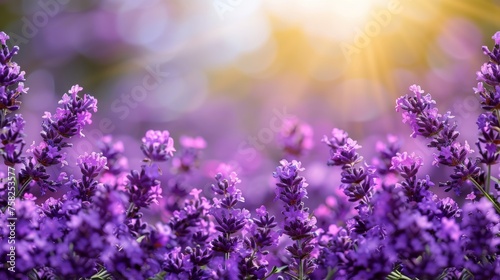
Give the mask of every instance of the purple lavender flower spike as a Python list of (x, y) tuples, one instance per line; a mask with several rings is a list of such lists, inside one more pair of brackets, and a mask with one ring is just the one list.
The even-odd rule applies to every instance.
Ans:
[(256, 209), (257, 217), (250, 220), (248, 220), (248, 233), (243, 242), (244, 249), (241, 255), (242, 257), (239, 263), (239, 277), (242, 279), (262, 279), (271, 272), (267, 269), (268, 263), (266, 256), (267, 254), (267, 249), (277, 246), (279, 234), (274, 228), (278, 225), (274, 216), (270, 216), (264, 205)]
[(3, 131), (0, 135), (0, 152), (3, 158), (6, 165), (11, 167), (18, 163), (22, 162), (21, 156), (25, 145), (24, 136), (24, 128), (25, 122), (20, 114), (16, 114), (11, 117), (0, 117), (0, 127), (3, 127)]
[(22, 95), (27, 93), (28, 89), (24, 87), (24, 78), (25, 72), (21, 70), (17, 63), (11, 60), (17, 53), (19, 49), (16, 45), (11, 51), (6, 44), (9, 38), (4, 32), (0, 32), (0, 151), (5, 165), (13, 167), (14, 165), (22, 162), (22, 152), (25, 146), (24, 135), (24, 126), (25, 122), (20, 114), (12, 115), (12, 112), (17, 111), (20, 107), (21, 103), (20, 98)]
[[(454, 168), (454, 173), (450, 176), (451, 180), (440, 184), (447, 191), (452, 189), (459, 195), (461, 187), (466, 181), (472, 181), (478, 184), (482, 184), (483, 171), (477, 166), (477, 162), (467, 157), (473, 152), (467, 143), (463, 144), (456, 141), (460, 133), (456, 129), (457, 125), (450, 122), (452, 117), (450, 113), (443, 115), (439, 114), (437, 110), (434, 106), (435, 102), (431, 98), (429, 94), (423, 96), (424, 91), (418, 86), (414, 85), (409, 88), (415, 96), (411, 96), (406, 95), (397, 99), (396, 111), (403, 110), (403, 123), (408, 121), (413, 130), (412, 137), (419, 135), (432, 139), (428, 145), (430, 147), (436, 148), (438, 152), (435, 156), (434, 165), (443, 164)], [(487, 126), (490, 122), (488, 116), (482, 116), (478, 122), (479, 126)]]
[(190, 194), (192, 198), (186, 199), (183, 207), (179, 210), (174, 212), (168, 223), (173, 234), (171, 236), (174, 247), (168, 254), (164, 260), (162, 266), (163, 270), (178, 278), (167, 278), (170, 279), (184, 279), (183, 277), (187, 277), (186, 279), (210, 279), (211, 269), (201, 269), (211, 262), (214, 253), (211, 247), (209, 238), (214, 232), (213, 225), (208, 218), (208, 212), (211, 206), (205, 197), (200, 197), (201, 190), (193, 189)]
[(458, 137), (458, 134), (454, 132), (456, 127), (454, 124), (450, 124), (450, 121), (453, 117), (449, 111), (443, 115), (438, 112), (437, 108), (434, 107), (436, 102), (432, 98), (430, 94), (423, 95), (425, 93), (420, 86), (413, 85), (409, 88), (412, 93), (413, 91), (414, 96), (405, 95), (397, 99), (396, 104), (396, 112), (402, 111), (403, 123), (408, 123), (413, 131), (411, 136), (415, 138), (418, 135), (428, 138), (433, 138), (435, 142), (431, 143), (431, 147), (439, 147), (443, 145), (448, 145)]
[(101, 142), (98, 143), (99, 148), (103, 156), (107, 159), (106, 166), (102, 175), (100, 179), (101, 182), (108, 184), (112, 186), (116, 189), (120, 189), (124, 190), (124, 186), (126, 181), (126, 173), (128, 169), (128, 162), (127, 158), (123, 154), (124, 150), (124, 146), (122, 142), (118, 141), (114, 142), (111, 136), (104, 136)]
[(220, 173), (215, 176), (217, 183), (212, 185), (211, 188), (216, 195), (213, 199), (213, 205), (210, 211), (216, 222), (215, 230), (221, 233), (211, 242), (213, 250), (223, 254), (225, 266), (229, 266), (235, 257), (235, 252), (241, 248), (242, 244), (241, 237), (234, 235), (244, 228), (250, 216), (249, 211), (243, 208), (238, 208), (237, 204), (244, 201), (241, 190), (236, 187), (241, 181), (235, 172), (231, 172), (228, 177)]
[(346, 168), (349, 166), (353, 166), (358, 163), (363, 159), (356, 151), (362, 147), (356, 143), (357, 142), (350, 138), (346, 132), (335, 128), (332, 132), (332, 138), (329, 138), (325, 135), (321, 141), (330, 147), (330, 153), (331, 157), (329, 161), (328, 160), (328, 165), (333, 166), (342, 166), (342, 168)]
[(142, 138), (142, 144), (141, 149), (147, 158), (153, 161), (165, 161), (169, 159), (173, 156), (173, 152), (175, 152), (174, 144), (174, 140), (170, 136), (170, 134), (167, 130), (163, 131), (158, 131), (150, 130), (146, 132), (146, 136)]
[[(50, 180), (45, 168), (51, 166), (61, 164), (61, 166), (67, 165), (66, 159), (66, 153), (63, 149), (73, 146), (68, 140), (77, 135), (83, 136), (83, 130), (84, 126), (91, 123), (92, 112), (97, 111), (97, 100), (93, 97), (87, 94), (81, 97), (77, 94), (83, 89), (75, 84), (62, 98), (58, 103), (62, 105), (56, 109), (56, 113), (53, 115), (46, 111), (43, 119), (41, 132), (42, 140), (38, 146), (34, 144), (26, 151), (34, 155), (23, 159), (24, 166), (21, 170), (19, 180), (23, 187), (19, 193), (21, 196), (24, 191), (28, 191), (32, 181), (39, 185), (43, 193), (48, 189), (53, 191), (64, 183), (56, 180)], [(32, 164), (32, 159), (36, 159), (36, 164)]]
[(92, 123), (91, 117), (93, 112), (97, 112), (97, 100), (93, 97), (87, 94), (84, 94), (83, 98), (78, 96), (78, 94), (83, 88), (79, 87), (79, 85), (74, 85), (68, 92), (64, 94), (62, 98), (59, 102), (62, 106), (58, 107), (55, 114), (51, 114), (50, 112), (46, 112), (44, 116), (44, 121), (42, 125), (43, 129), (42, 134), (42, 138), (49, 143), (53, 141), (57, 142), (61, 138), (70, 138), (76, 135), (84, 136), (83, 131), (84, 126)]
[(496, 212), (491, 202), (484, 198), (479, 201), (474, 203), (467, 203), (463, 208), (464, 216), (461, 224), (461, 228), (465, 237), (461, 239), (467, 258), (465, 266), (474, 276), (483, 279), (494, 279), (499, 276), (495, 272), (495, 262), (491, 263), (486, 256), (498, 255), (498, 246), (500, 246), (500, 238), (497, 233), (500, 232), (500, 218)]
[(83, 176), (81, 180), (71, 180), (69, 183), (74, 190), (72, 198), (74, 199), (78, 199), (85, 202), (91, 202), (98, 188), (102, 187), (96, 179), (96, 177), (100, 174), (102, 170), (106, 169), (107, 159), (99, 153), (92, 152), (91, 154), (86, 153), (83, 155), (78, 157), (77, 162), (77, 166), (80, 167), (80, 170)]
[(387, 175), (395, 170), (391, 170), (392, 162), (392, 158), (400, 151), (402, 143), (397, 136), (391, 135), (387, 135), (387, 144), (381, 141), (377, 141), (376, 146), (376, 150), (378, 154), (378, 157), (373, 159), (372, 163), (375, 167), (377, 171), (380, 175)]
[(128, 181), (129, 181), (126, 187), (130, 195), (130, 201), (133, 205), (132, 209), (128, 214), (137, 212), (139, 208), (147, 207), (153, 203), (158, 203), (158, 199), (162, 198), (161, 194), (162, 190), (160, 186), (160, 182), (158, 179), (160, 175), (159, 172), (159, 168), (155, 163), (150, 166), (144, 165), (141, 167), (141, 171), (133, 170), (127, 177)]
[(376, 175), (375, 172), (375, 168), (371, 166), (361, 167), (354, 167), (363, 160), (363, 157), (358, 154), (357, 150), (362, 147), (354, 140), (348, 137), (347, 133), (341, 130), (335, 128), (332, 133), (333, 137), (329, 139), (325, 136), (323, 140), (330, 148), (331, 159), (326, 163), (331, 166), (341, 166), (342, 170), (341, 176), (342, 178), (340, 187), (349, 198), (350, 202), (361, 201), (361, 203), (366, 204), (368, 199), (371, 195), (375, 182)]
[(77, 164), (80, 168), (83, 175), (92, 178), (96, 178), (102, 170), (107, 169), (107, 158), (100, 153), (91, 152), (91, 154), (86, 153), (82, 156), (77, 159)]
[(0, 110), (7, 110), (11, 112), (18, 110), (21, 103), (19, 99), (20, 96), (27, 93), (28, 88), (24, 88), (24, 84), (25, 78), (24, 79), (25, 72), (20, 70), (19, 65), (11, 59), (18, 53), (19, 48), (16, 46), (11, 49), (7, 46), (7, 42), (10, 37), (3, 32), (0, 32)]
[(410, 154), (403, 152), (404, 153), (399, 153), (394, 157), (392, 159), (392, 169), (398, 171), (401, 176), (406, 179), (416, 176), (418, 170), (423, 164), (423, 159), (415, 155), (414, 153)]
[(290, 162), (286, 160), (282, 160), (273, 175), (278, 180), (277, 184), (277, 194), (276, 198), (284, 202), (284, 209), (282, 212), (285, 218), (284, 220), (283, 233), (289, 236), (295, 243), (286, 248), (292, 257), (292, 262), (290, 265), (290, 272), (298, 279), (308, 279), (308, 275), (312, 273), (316, 267), (315, 263), (315, 259), (311, 254), (314, 248), (314, 232), (316, 228), (316, 219), (310, 215), (309, 210), (302, 200), (308, 196), (306, 190), (307, 184), (304, 177), (299, 176), (299, 172), (305, 170), (301, 166), (300, 162), (294, 160)]

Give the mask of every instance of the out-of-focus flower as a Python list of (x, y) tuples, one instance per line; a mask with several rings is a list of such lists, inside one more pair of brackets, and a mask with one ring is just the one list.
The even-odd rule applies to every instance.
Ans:
[(194, 138), (186, 136), (182, 136), (180, 139), (180, 143), (182, 148), (180, 152), (172, 159), (172, 163), (174, 170), (178, 173), (189, 172), (194, 169), (198, 167), (200, 157), (202, 152), (206, 147), (206, 143), (204, 139), (200, 137), (196, 137)]
[(313, 148), (313, 131), (310, 125), (306, 123), (300, 121), (296, 118), (283, 119), (283, 123), (279, 135), (278, 143), (280, 147), (286, 155), (295, 156), (300, 156), (306, 153)]

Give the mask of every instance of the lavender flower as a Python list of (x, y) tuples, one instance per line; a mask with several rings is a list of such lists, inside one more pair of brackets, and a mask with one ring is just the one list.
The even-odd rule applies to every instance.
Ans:
[(485, 198), (483, 198), (479, 201), (474, 203), (468, 203), (463, 207), (464, 219), (462, 220), (461, 227), (465, 237), (462, 241), (469, 261), (467, 263), (468, 268), (473, 271), (474, 274), (478, 273), (481, 269), (477, 263), (486, 262), (487, 258), (482, 258), (485, 256), (493, 255), (498, 253), (498, 247), (500, 244), (500, 238), (497, 234), (500, 230), (500, 218), (493, 207), (492, 203)]
[(438, 110), (434, 106), (436, 102), (432, 98), (430, 94), (423, 95), (424, 93), (420, 86), (412, 85), (409, 89), (413, 92), (414, 96), (410, 96), (406, 95), (397, 99), (396, 104), (396, 112), (402, 111), (403, 122), (408, 123), (413, 130), (412, 137), (419, 135), (427, 138), (430, 137), (434, 138), (430, 145), (432, 147), (436, 147), (438, 148), (444, 145), (449, 145), (459, 136), (455, 131), (456, 125), (450, 123), (450, 121), (453, 117), (449, 111), (443, 115), (439, 114)]
[(235, 172), (231, 172), (227, 177), (220, 173), (215, 176), (217, 183), (211, 186), (212, 191), (217, 195), (213, 200), (213, 205), (210, 213), (215, 219), (217, 223), (215, 228), (220, 234), (212, 242), (212, 247), (214, 251), (224, 253), (224, 260), (229, 260), (232, 254), (241, 247), (241, 239), (233, 235), (238, 233), (245, 225), (249, 216), (248, 210), (239, 208), (236, 207), (239, 202), (244, 202), (244, 198), (240, 189), (237, 188), (237, 184), (241, 183)]
[(489, 57), (491, 61), (497, 64), (500, 64), (500, 31), (497, 31), (492, 37), (495, 43), (494, 48), (490, 51), (488, 47), (486, 46), (484, 46), (482, 47), (483, 53)]
[(163, 131), (156, 131), (150, 130), (146, 132), (146, 136), (142, 138), (142, 144), (141, 149), (146, 157), (153, 161), (165, 161), (172, 157), (174, 152), (176, 151), (174, 147), (174, 142), (167, 130)]
[(124, 146), (121, 141), (113, 142), (112, 136), (104, 136), (101, 142), (98, 143), (101, 152), (103, 156), (107, 159), (106, 166), (100, 179), (101, 182), (113, 186), (117, 189), (122, 189), (125, 184), (126, 180), (126, 172), (128, 169), (128, 163), (127, 159), (123, 154), (124, 150)]
[(77, 164), (80, 168), (81, 171), (83, 175), (87, 177), (94, 178), (99, 175), (99, 173), (103, 170), (107, 168), (107, 158), (102, 156), (102, 154), (101, 154), (93, 152), (90, 154), (86, 153), (82, 156), (80, 156), (77, 160)]
[(99, 182), (95, 179), (99, 174), (102, 170), (106, 168), (107, 159), (100, 154), (94, 152), (90, 154), (86, 153), (82, 156), (78, 157), (77, 164), (80, 168), (82, 175), (83, 175), (81, 180), (74, 180), (71, 182), (71, 186), (74, 190), (73, 197), (85, 201), (91, 201), (96, 191), (99, 186)]
[(283, 233), (290, 237), (294, 243), (286, 248), (291, 255), (293, 260), (289, 267), (292, 274), (299, 279), (308, 279), (308, 275), (312, 273), (316, 266), (315, 259), (311, 254), (314, 248), (314, 233), (316, 220), (314, 217), (310, 217), (309, 210), (301, 200), (307, 197), (307, 193), (306, 188), (308, 184), (305, 181), (304, 177), (299, 176), (299, 172), (305, 169), (301, 167), (301, 163), (297, 161), (288, 162), (287, 160), (282, 160), (273, 175), (273, 176), (279, 180), (277, 184), (276, 198), (284, 202), (284, 209), (281, 213), (285, 216), (283, 229)]
[(210, 246), (209, 238), (214, 232), (212, 223), (208, 220), (208, 212), (210, 208), (210, 204), (206, 198), (200, 196), (201, 190), (193, 189), (190, 194), (192, 198), (186, 199), (184, 207), (178, 211), (175, 211), (168, 224), (172, 231), (172, 239), (174, 247), (167, 255), (163, 261), (162, 265), (162, 269), (168, 273), (168, 279), (184, 279), (182, 278), (210, 279), (211, 271), (206, 269), (201, 269), (211, 261), (214, 253)]
[(20, 67), (12, 59), (17, 53), (19, 49), (16, 45), (10, 50), (6, 43), (9, 38), (4, 32), (0, 32), (0, 133), (0, 153), (6, 165), (11, 166), (22, 162), (21, 155), (25, 145), (24, 136), (24, 126), (25, 122), (20, 114), (12, 115), (12, 112), (17, 111), (21, 105), (20, 97), (27, 92), (29, 88), (24, 87), (24, 78), (25, 72), (20, 70)]
[(481, 67), (480, 71), (477, 72), (477, 80), (485, 83), (490, 86), (495, 87), (500, 84), (500, 67), (499, 56), (500, 50), (499, 52), (498, 37), (497, 33), (491, 38), (495, 40), (495, 46), (491, 52), (487, 47), (483, 47), (483, 51), (490, 59), (490, 61), (483, 64)]
[(183, 208), (174, 212), (168, 223), (175, 237), (174, 241), (176, 242), (177, 246), (184, 248), (187, 247), (195, 247), (200, 246), (204, 248), (208, 246), (208, 238), (211, 232), (211, 225), (208, 219), (208, 212), (211, 206), (205, 197), (200, 197), (201, 190), (193, 189), (190, 194), (193, 197), (185, 200)]
[(17, 114), (11, 117), (4, 116), (3, 112), (0, 116), (0, 127), (2, 127), (2, 132), (0, 135), (0, 143), (4, 146), (0, 148), (0, 152), (4, 160), (5, 165), (13, 167), (16, 163), (21, 163), (21, 156), (25, 145), (24, 136), (24, 130), (25, 122), (21, 115)]
[(247, 253), (243, 253), (239, 265), (239, 277), (243, 279), (262, 279), (274, 272), (267, 269), (268, 263), (266, 256), (269, 253), (266, 250), (277, 245), (279, 236), (278, 232), (274, 229), (277, 225), (275, 217), (270, 215), (264, 205), (256, 209), (257, 217), (249, 220), (248, 231), (249, 234), (244, 238), (244, 247)]
[(461, 191), (461, 188), (465, 182), (471, 181), (477, 186), (481, 184), (482, 170), (478, 167), (476, 162), (467, 156), (473, 152), (467, 143), (463, 144), (456, 141), (460, 133), (456, 129), (457, 125), (450, 122), (452, 117), (450, 111), (444, 115), (439, 114), (437, 108), (434, 107), (435, 101), (431, 98), (430, 94), (423, 96), (424, 92), (418, 85), (412, 85), (409, 90), (414, 93), (414, 97), (406, 95), (399, 98), (396, 103), (396, 111), (402, 110), (403, 122), (408, 122), (413, 130), (412, 137), (420, 135), (431, 140), (428, 146), (436, 148), (438, 152), (435, 156), (434, 165), (442, 164), (453, 167), (453, 174), (450, 176), (451, 180), (440, 184), (447, 191), (452, 189), (459, 195)]
[(401, 148), (402, 143), (397, 136), (391, 135), (387, 135), (387, 144), (379, 140), (376, 144), (376, 150), (378, 154), (378, 157), (373, 159), (372, 162), (373, 165), (376, 169), (379, 174), (384, 176), (390, 173), (395, 172), (395, 170), (391, 170), (392, 162), (392, 158), (398, 154)]
[(332, 138), (328, 138), (327, 136), (324, 136), (322, 142), (323, 142), (330, 147), (330, 153), (331, 157), (329, 161), (328, 160), (328, 165), (335, 166), (340, 166), (344, 169), (348, 168), (348, 166), (353, 166), (358, 163), (363, 159), (356, 151), (362, 147), (358, 143), (347, 136), (349, 135), (344, 131), (335, 128), (332, 132)]
[(64, 94), (62, 98), (59, 102), (62, 106), (57, 109), (55, 114), (51, 114), (50, 112), (45, 112), (44, 119), (42, 126), (43, 130), (41, 134), (43, 139), (51, 146), (52, 142), (56, 143), (60, 142), (61, 138), (70, 138), (76, 135), (84, 136), (82, 130), (85, 125), (92, 123), (91, 119), (92, 113), (97, 111), (97, 100), (86, 93), (82, 98), (77, 95), (83, 88), (78, 85), (74, 85), (68, 92)]
[(28, 88), (24, 88), (25, 77), (24, 79), (25, 72), (20, 70), (20, 68), (18, 64), (11, 59), (19, 52), (19, 47), (15, 46), (11, 49), (6, 45), (10, 37), (3, 32), (0, 32), (0, 109), (5, 115), (5, 110), (12, 112), (18, 110), (21, 103), (19, 99), (20, 96), (27, 93)]
[(402, 177), (406, 179), (416, 176), (418, 170), (423, 164), (422, 158), (418, 157), (413, 153), (409, 155), (405, 151), (403, 154), (399, 153), (392, 158), (392, 169), (397, 170)]
[[(32, 153), (33, 157), (28, 157), (23, 160), (24, 167), (21, 171), (19, 180), (23, 187), (19, 193), (22, 194), (25, 190), (28, 191), (32, 181), (39, 185), (43, 194), (48, 189), (53, 191), (63, 183), (56, 180), (50, 180), (46, 172), (45, 167), (61, 164), (62, 166), (68, 164), (65, 160), (67, 154), (62, 150), (73, 145), (67, 141), (72, 137), (77, 135), (84, 136), (82, 132), (85, 125), (90, 124), (92, 113), (97, 110), (97, 100), (86, 93), (82, 98), (77, 95), (83, 89), (75, 84), (66, 95), (65, 93), (59, 102), (62, 106), (58, 107), (54, 115), (46, 111), (43, 118), (41, 135), (43, 140), (38, 146), (32, 145), (28, 152)], [(36, 160), (36, 164), (31, 163), (33, 158)]]
[(152, 166), (143, 165), (140, 171), (134, 170), (127, 176), (128, 182), (126, 188), (130, 196), (130, 208), (128, 212), (129, 216), (131, 216), (135, 213), (141, 208), (146, 207), (153, 203), (158, 203), (158, 201), (161, 197), (162, 190), (160, 186), (160, 182), (158, 179), (160, 174), (159, 171), (159, 167), (155, 164), (150, 165)]
[(331, 159), (326, 163), (331, 166), (341, 166), (342, 169), (341, 178), (342, 183), (340, 187), (349, 198), (351, 202), (363, 200), (361, 203), (367, 203), (367, 200), (370, 196), (374, 186), (376, 176), (374, 167), (369, 166), (356, 168), (355, 166), (363, 160), (363, 157), (358, 154), (357, 150), (362, 147), (356, 143), (353, 139), (349, 138), (347, 133), (341, 130), (335, 128), (332, 132), (333, 137), (329, 139), (325, 135), (322, 142), (326, 143), (330, 148)]

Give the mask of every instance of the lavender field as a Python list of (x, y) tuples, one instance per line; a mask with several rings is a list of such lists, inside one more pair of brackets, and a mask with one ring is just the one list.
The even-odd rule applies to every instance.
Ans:
[(487, 280), (500, 279), (500, 21), (500, 1), (481, 1), (339, 0), (286, 0), (261, 1), (228, 0), (74, 1), (66, 0), (0, 1), (0, 279), (102, 279), (288, 279)]

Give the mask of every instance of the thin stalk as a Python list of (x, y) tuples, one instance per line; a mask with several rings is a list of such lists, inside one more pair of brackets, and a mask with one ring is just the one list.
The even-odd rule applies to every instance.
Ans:
[(22, 186), (19, 190), (16, 195), (16, 199), (17, 198), (21, 197), (23, 193), (26, 189), (33, 179), (31, 176)]
[(405, 275), (400, 273), (400, 279), (403, 280), (412, 280), (412, 278), (409, 278), (409, 277)]
[(134, 208), (135, 208), (135, 204), (132, 202), (131, 202), (126, 212), (126, 217), (130, 217), (129, 216)]
[(471, 177), (467, 178), (477, 187), (488, 200), (490, 200), (495, 208), (495, 209), (500, 215), (500, 207), (496, 201), (488, 194), (478, 182)]
[(488, 194), (490, 193), (491, 177), (491, 165), (488, 165), (487, 170), (487, 176), (485, 190)]
[(324, 279), (325, 280), (329, 280), (335, 275), (336, 271), (336, 269), (333, 269), (329, 267), (328, 270), (328, 272)]
[[(227, 265), (227, 261), (229, 260), (230, 254), (229, 252), (225, 252), (224, 255), (224, 269), (228, 268), (226, 267)], [(230, 239), (230, 235), (229, 233), (225, 233), (225, 237), (228, 241)]]
[[(300, 257), (299, 264), (298, 279), (301, 280), (305, 279), (304, 278), (304, 259)], [(302, 247), (302, 242), (299, 240), (297, 240), (297, 247), (300, 248)]]

